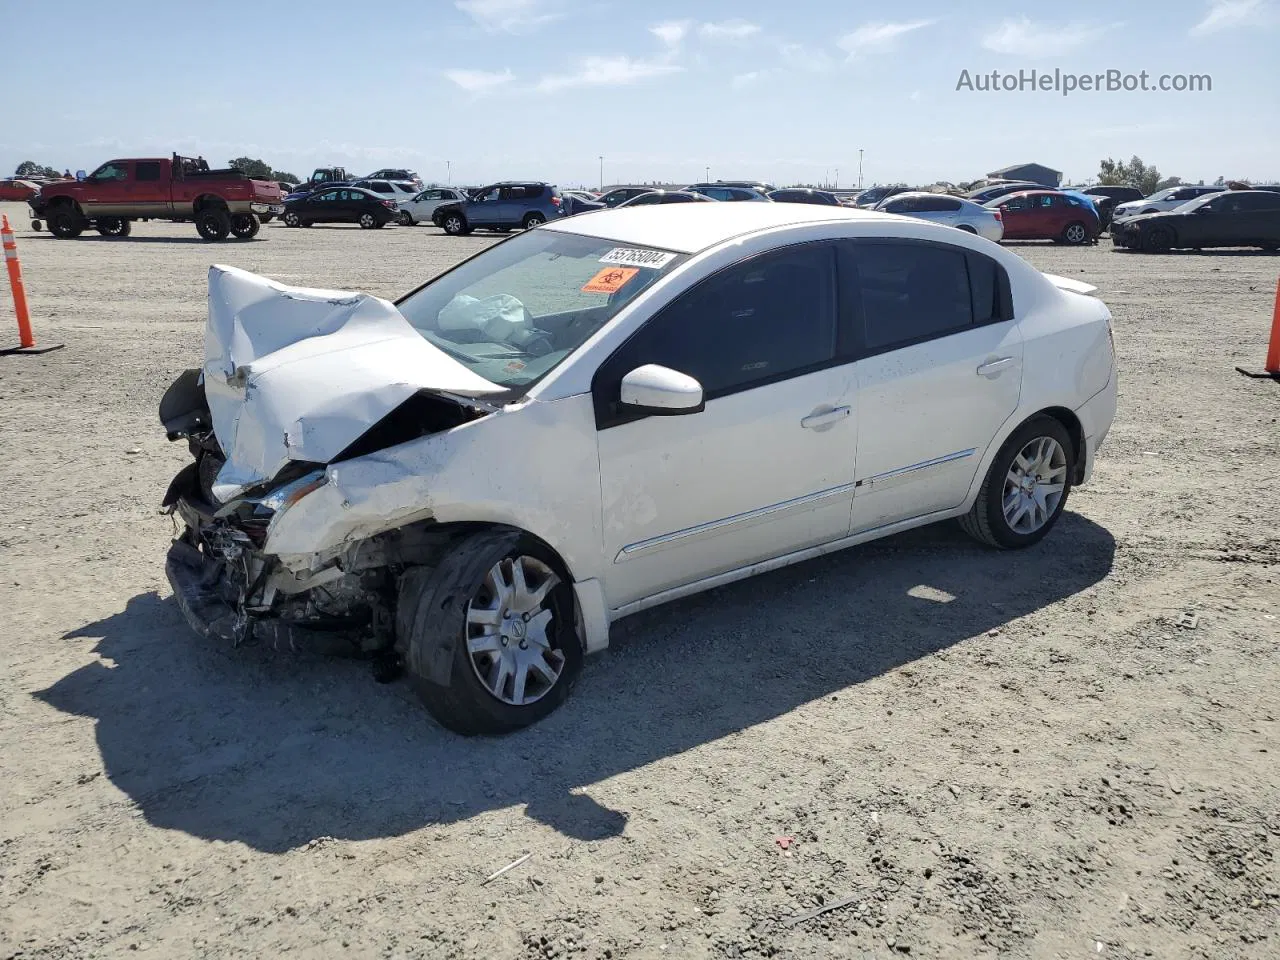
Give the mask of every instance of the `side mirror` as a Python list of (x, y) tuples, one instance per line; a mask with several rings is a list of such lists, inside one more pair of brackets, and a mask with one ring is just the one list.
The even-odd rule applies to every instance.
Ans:
[(1209, 214), (1213, 212), (1213, 208), (1209, 205), (1203, 205), (1205, 206), (1198, 207), (1195, 212), (1198, 214)]
[(705, 407), (703, 387), (695, 378), (663, 366), (652, 364), (647, 364), (634, 369), (625, 375), (621, 381), (620, 400), (624, 406), (639, 409), (654, 415), (677, 415), (701, 412)]

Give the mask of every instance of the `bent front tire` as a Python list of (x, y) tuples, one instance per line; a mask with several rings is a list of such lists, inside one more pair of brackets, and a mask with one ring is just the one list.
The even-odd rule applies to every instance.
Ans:
[(575, 626), (573, 589), (556, 559), (543, 548), (512, 530), (487, 530), (462, 539), (432, 568), (412, 568), (402, 580), (397, 616), (397, 633), (411, 679), (428, 712), (445, 727), (465, 735), (501, 734), (521, 729), (547, 716), (567, 698), (583, 667), (583, 653)]
[(991, 464), (973, 507), (959, 522), (970, 536), (990, 546), (1003, 549), (1027, 547), (1041, 540), (1057, 522), (1068, 499), (1077, 456), (1071, 437), (1061, 423), (1052, 417), (1041, 415), (1032, 418), (1016, 430), (1005, 442)]

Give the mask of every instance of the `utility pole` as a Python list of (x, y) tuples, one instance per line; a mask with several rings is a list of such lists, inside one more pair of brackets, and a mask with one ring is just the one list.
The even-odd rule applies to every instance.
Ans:
[(860, 147), (859, 152), (858, 182), (857, 186), (860, 191), (863, 187), (863, 155), (864, 151)]
[(839, 170), (838, 166), (835, 170), (835, 178), (833, 186), (834, 188), (838, 189), (839, 174)]
[(451, 185), (451, 161), (446, 159), (447, 173), (447, 185)]
[(604, 182), (603, 179), (603, 167), (604, 155), (599, 155), (600, 169), (599, 177), (600, 185), (600, 192), (603, 193)]
[(710, 169), (708, 164), (704, 171), (704, 179), (706, 182), (710, 182), (710, 177), (709, 173)]

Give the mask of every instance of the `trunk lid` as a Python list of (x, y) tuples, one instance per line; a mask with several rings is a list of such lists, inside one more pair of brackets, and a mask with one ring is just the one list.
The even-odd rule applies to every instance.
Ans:
[(203, 380), (214, 432), (227, 459), (213, 485), (213, 494), (222, 502), (274, 477), (290, 461), (327, 463), (413, 394), (425, 390), (464, 400), (504, 393), (503, 388), (479, 376), (422, 337), (389, 301), (361, 293), (289, 287), (240, 269), (216, 265), (210, 268)]

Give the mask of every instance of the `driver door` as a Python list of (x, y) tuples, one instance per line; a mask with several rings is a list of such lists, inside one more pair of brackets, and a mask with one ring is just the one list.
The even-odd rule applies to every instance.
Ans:
[(491, 225), (499, 223), (498, 216), (500, 200), (500, 187), (492, 187), (472, 199), (467, 205), (466, 214), (471, 226)]
[[(849, 530), (856, 440), (855, 383), (837, 317), (834, 245), (820, 242), (769, 253), (729, 267), (688, 290), (654, 317), (598, 369), (593, 386), (597, 422), (605, 554), (612, 563), (604, 578), (611, 604), (618, 607), (703, 579), (846, 536)], [(644, 415), (619, 403), (621, 377), (644, 364), (659, 364), (695, 377), (704, 387), (705, 409), (676, 416)]]
[(132, 162), (124, 160), (115, 160), (102, 165), (86, 180), (81, 206), (86, 216), (91, 217), (118, 215), (120, 211), (128, 209), (131, 197), (130, 170)]

